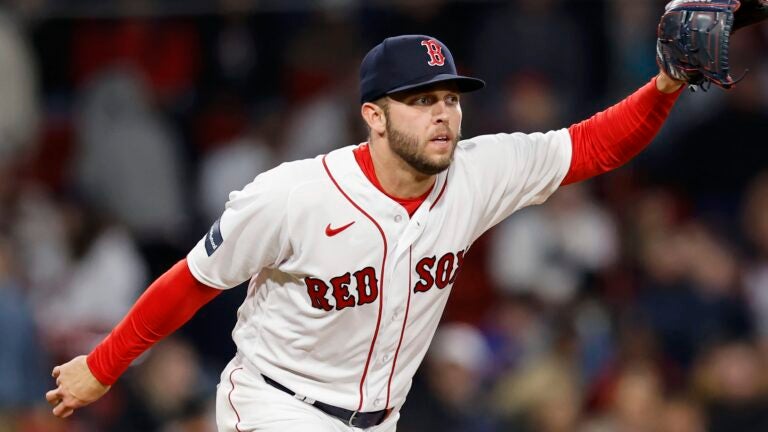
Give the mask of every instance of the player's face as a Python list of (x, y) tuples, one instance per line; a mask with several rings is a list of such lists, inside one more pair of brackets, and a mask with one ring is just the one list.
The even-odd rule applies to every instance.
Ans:
[(440, 86), (401, 93), (390, 96), (387, 111), (386, 133), (391, 150), (418, 172), (429, 175), (440, 173), (449, 167), (457, 143), (460, 139), (462, 113), (460, 103), (460, 95), (453, 84), (448, 83)]

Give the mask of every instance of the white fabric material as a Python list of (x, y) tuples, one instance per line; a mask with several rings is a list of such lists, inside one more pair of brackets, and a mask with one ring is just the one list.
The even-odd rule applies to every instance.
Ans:
[[(558, 187), (569, 168), (571, 143), (566, 129), (542, 134), (503, 134), (482, 136), (459, 142), (451, 168), (437, 176), (435, 187), (411, 219), (405, 209), (373, 186), (356, 163), (351, 145), (315, 159), (286, 163), (259, 176), (241, 191), (233, 192), (219, 223), (223, 241), (209, 257), (206, 247), (207, 235), (189, 252), (188, 263), (195, 278), (210, 286), (226, 289), (250, 279), (247, 296), (239, 311), (233, 337), (240, 353), (267, 376), (308, 397), (351, 410), (374, 411), (403, 404), (413, 376), (424, 357), (441, 316), (464, 253), (482, 233), (519, 208), (543, 202)], [(355, 222), (337, 235), (326, 235), (327, 227), (340, 227)], [(375, 274), (375, 287), (368, 286), (366, 275)], [(364, 302), (376, 290), (373, 301)]]

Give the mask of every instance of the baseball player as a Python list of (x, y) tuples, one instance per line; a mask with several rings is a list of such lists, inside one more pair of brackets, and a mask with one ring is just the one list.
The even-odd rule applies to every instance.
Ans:
[(646, 146), (658, 131), (680, 93), (683, 84), (662, 73), (617, 105), (567, 129), (532, 134), (502, 133), (461, 140), (461, 95), (485, 87), (480, 79), (458, 75), (449, 48), (432, 36), (408, 35), (385, 39), (365, 56), (360, 70), (361, 114), (370, 130), (368, 142), (341, 148), (313, 159), (288, 162), (262, 174), (241, 190), (230, 193), (224, 212), (189, 254), (150, 286), (119, 325), (91, 353), (54, 368), (57, 387), (46, 394), (56, 416), (65, 417), (102, 396), (138, 355), (185, 323), (202, 306), (224, 290), (251, 281), (232, 334), (238, 351), (221, 375), (216, 404), (218, 431), (394, 431), (413, 376), (426, 352), (464, 258), (474, 241), (488, 229), (522, 207), (543, 202), (560, 186), (585, 179), (621, 166)]

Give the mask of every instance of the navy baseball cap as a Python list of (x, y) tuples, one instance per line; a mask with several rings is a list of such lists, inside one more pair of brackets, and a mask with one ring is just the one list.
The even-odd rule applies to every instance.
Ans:
[(388, 94), (436, 83), (450, 81), (456, 83), (460, 92), (472, 92), (485, 87), (485, 82), (479, 79), (458, 75), (452, 55), (446, 46), (435, 38), (423, 35), (404, 35), (388, 38), (370, 50), (362, 61), (360, 72), (360, 85), (361, 103), (373, 101)]

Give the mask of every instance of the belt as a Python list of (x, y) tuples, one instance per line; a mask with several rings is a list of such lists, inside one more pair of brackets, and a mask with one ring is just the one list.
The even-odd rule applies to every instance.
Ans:
[(347, 425), (363, 429), (381, 424), (387, 417), (392, 410), (391, 408), (373, 412), (361, 412), (349, 410), (331, 405), (302, 396), (298, 395), (293, 391), (266, 376), (262, 374), (261, 375), (266, 383), (317, 408), (325, 413), (338, 419), (346, 423)]

